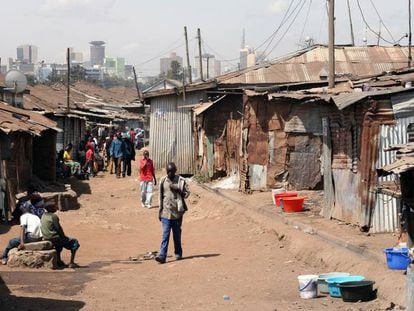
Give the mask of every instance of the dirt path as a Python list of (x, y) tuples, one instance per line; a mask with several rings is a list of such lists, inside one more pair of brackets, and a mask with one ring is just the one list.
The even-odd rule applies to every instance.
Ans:
[[(273, 230), (266, 229), (237, 208), (234, 204), (191, 183), (190, 211), (186, 214), (183, 229), (184, 260), (177, 262), (170, 256), (166, 265), (160, 265), (152, 260), (129, 261), (129, 257), (139, 257), (148, 252), (159, 250), (161, 227), (157, 217), (158, 208), (146, 209), (140, 207), (137, 180), (133, 177), (118, 180), (112, 175), (103, 175), (75, 187), (85, 192), (79, 198), (81, 209), (58, 214), (68, 235), (78, 238), (81, 245), (77, 261), (83, 267), (76, 270), (47, 271), (12, 270), (6, 267), (0, 267), (0, 273), (10, 293), (6, 293), (6, 287), (0, 284), (1, 303), (0, 310), (201, 310), (383, 310), (388, 303), (379, 299), (371, 303), (345, 304), (340, 300), (326, 297), (310, 300), (301, 300), (298, 295), (297, 275), (323, 271), (323, 264), (310, 265), (296, 259), (289, 251), (289, 240), (284, 239)], [(17, 233), (18, 227), (13, 227), (9, 232), (0, 235), (0, 245), (4, 245), (8, 239)], [(68, 260), (68, 253), (64, 252), (63, 260)], [(224, 299), (225, 294), (229, 296), (228, 300)]]

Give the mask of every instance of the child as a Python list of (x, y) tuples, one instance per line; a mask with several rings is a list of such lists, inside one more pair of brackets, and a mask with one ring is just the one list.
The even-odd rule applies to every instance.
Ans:
[(92, 146), (88, 145), (86, 155), (86, 161), (85, 168), (90, 172), (88, 172), (90, 176), (95, 177), (94, 170), (94, 150)]

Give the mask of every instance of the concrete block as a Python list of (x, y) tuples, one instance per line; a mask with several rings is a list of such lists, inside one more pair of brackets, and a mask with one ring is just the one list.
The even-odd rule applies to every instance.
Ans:
[(25, 248), (24, 250), (36, 251), (49, 250), (53, 249), (53, 244), (49, 241), (41, 241), (37, 242), (25, 243)]
[(23, 250), (19, 251), (16, 249), (12, 249), (9, 254), (9, 258), (7, 264), (9, 267), (16, 268), (36, 268), (51, 269), (55, 269), (57, 265), (57, 255), (56, 250), (43, 250), (39, 251)]

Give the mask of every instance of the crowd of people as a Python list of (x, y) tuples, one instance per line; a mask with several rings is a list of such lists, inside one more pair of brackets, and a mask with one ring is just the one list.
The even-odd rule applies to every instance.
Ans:
[(77, 160), (75, 162), (72, 152), (74, 146), (70, 143), (63, 149), (62, 159), (64, 166), (64, 171), (70, 173), (66, 175), (73, 175), (78, 177), (87, 179), (90, 177), (95, 177), (98, 171), (104, 169), (109, 170), (111, 174), (115, 174), (117, 178), (131, 176), (132, 170), (131, 165), (131, 161), (135, 161), (136, 152), (135, 149), (139, 149), (143, 147), (143, 130), (139, 129), (130, 129), (126, 128), (125, 131), (105, 131), (95, 134), (88, 132), (84, 140), (81, 141), (78, 147), (76, 156)]

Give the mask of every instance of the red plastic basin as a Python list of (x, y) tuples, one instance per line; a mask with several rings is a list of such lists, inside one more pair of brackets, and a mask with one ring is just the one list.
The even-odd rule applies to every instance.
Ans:
[(284, 197), (284, 198), (279, 199), (283, 201), (284, 208), (284, 212), (291, 213), (295, 212), (299, 212), (303, 211), (304, 199), (304, 197)]
[(287, 191), (289, 192), (279, 193), (274, 195), (275, 200), (277, 208), (278, 207), (280, 206), (280, 200), (281, 198), (292, 197), (297, 197), (297, 192), (291, 191)]

